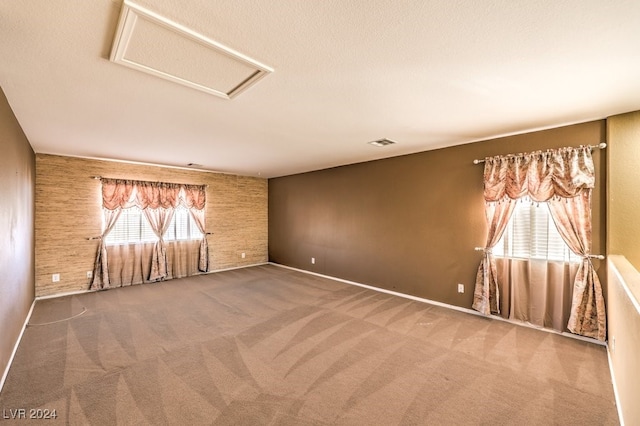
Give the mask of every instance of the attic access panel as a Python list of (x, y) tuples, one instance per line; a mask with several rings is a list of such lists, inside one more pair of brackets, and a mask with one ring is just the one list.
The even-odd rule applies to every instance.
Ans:
[(209, 38), (133, 3), (125, 0), (122, 9), (110, 57), (110, 61), (226, 99), (233, 98), (271, 72), (273, 69)]

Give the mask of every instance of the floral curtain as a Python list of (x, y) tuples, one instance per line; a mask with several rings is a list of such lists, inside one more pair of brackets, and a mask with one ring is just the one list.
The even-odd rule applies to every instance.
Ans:
[(510, 217), (512, 210), (512, 201), (528, 195), (535, 202), (548, 202), (553, 219), (563, 239), (574, 252), (583, 256), (583, 260), (577, 272), (574, 284), (573, 299), (568, 327), (571, 332), (603, 340), (606, 336), (606, 317), (601, 285), (590, 260), (591, 238), (591, 193), (595, 183), (595, 172), (590, 148), (584, 146), (576, 148), (567, 148), (514, 155), (485, 158), (484, 181), (484, 194), (489, 232), (484, 257), (477, 274), (473, 308), (486, 314), (497, 313), (498, 297), (495, 263), (491, 250), (501, 235), (500, 225)]
[(200, 256), (199, 269), (204, 272), (208, 272), (208, 246), (206, 241), (205, 222), (206, 187), (201, 185), (191, 185), (102, 178), (102, 196), (105, 225), (95, 262), (93, 278), (89, 289), (98, 289), (109, 288), (109, 270), (107, 249), (104, 239), (113, 228), (122, 210), (135, 206), (141, 209), (144, 213), (158, 239), (152, 252), (151, 267), (148, 280), (153, 281), (161, 280), (168, 277), (166, 248), (163, 237), (172, 218), (176, 207), (183, 205), (189, 209), (199, 229), (204, 235), (200, 247)]
[(549, 200), (550, 211), (560, 235), (574, 253), (582, 255), (582, 262), (578, 270), (574, 287), (571, 314), (568, 324), (568, 329), (574, 333), (598, 339), (604, 341), (606, 337), (606, 319), (603, 296), (600, 282), (589, 256), (591, 245), (591, 191), (583, 191), (576, 197), (565, 199), (555, 199)]
[(110, 282), (108, 268), (108, 256), (106, 244), (104, 243), (106, 237), (111, 231), (115, 225), (122, 211), (121, 207), (118, 207), (113, 210), (103, 209), (105, 227), (101, 237), (94, 267), (90, 289), (105, 289), (110, 287)]
[[(486, 218), (488, 225), (488, 233), (486, 245), (484, 252), (483, 259), (478, 270), (476, 280), (476, 285), (474, 293), (474, 301), (472, 306), (474, 309), (487, 315), (500, 313), (500, 309), (499, 292), (495, 259), (491, 252), (491, 250), (501, 238), (505, 230), (515, 206), (516, 201), (511, 199), (507, 199), (503, 202), (495, 203), (487, 203), (485, 211)], [(479, 281), (483, 285), (478, 285)]]
[(168, 276), (168, 272), (166, 248), (163, 238), (174, 214), (174, 208), (145, 208), (143, 212), (150, 224), (152, 229), (158, 238), (154, 245), (151, 261), (151, 269), (148, 281), (157, 281), (166, 279)]
[(206, 195), (205, 188), (201, 186), (185, 186), (185, 204), (189, 209), (191, 215), (201, 233), (205, 236), (201, 241), (198, 267), (201, 272), (208, 272), (209, 266), (209, 253), (208, 244), (206, 236), (205, 223), (205, 205)]

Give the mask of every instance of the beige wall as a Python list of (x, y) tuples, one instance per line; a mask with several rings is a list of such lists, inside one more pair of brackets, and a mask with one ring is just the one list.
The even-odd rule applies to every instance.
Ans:
[[(207, 229), (215, 234), (207, 237), (210, 247), (210, 269), (214, 270), (267, 262), (267, 180), (265, 179), (110, 161), (106, 161), (37, 154), (36, 159), (36, 216), (35, 223), (36, 295), (41, 296), (86, 290), (90, 281), (85, 274), (93, 268), (98, 241), (87, 241), (87, 237), (100, 235), (102, 223), (100, 200), (100, 181), (89, 177), (95, 175), (118, 178), (208, 185), (207, 194)], [(52, 283), (53, 273), (60, 273), (60, 282)], [(240, 257), (244, 251), (246, 258)]]
[(634, 265), (636, 269), (640, 269), (640, 123), (640, 111), (616, 116), (607, 119), (607, 129), (609, 146), (608, 199), (609, 222), (608, 227), (608, 247), (609, 253), (623, 255)]
[(611, 254), (608, 258), (609, 266), (608, 329), (610, 359), (618, 397), (620, 404), (620, 412), (625, 424), (630, 425), (640, 425), (640, 406), (638, 397), (640, 390), (640, 310), (639, 298), (631, 294), (634, 290), (636, 295), (640, 295), (640, 275), (624, 256)]
[[(486, 229), (482, 191), (483, 166), (472, 164), (473, 158), (567, 146), (594, 145), (605, 140), (606, 132), (604, 120), (586, 123), (398, 157), (273, 179), (269, 180), (269, 257), (274, 262), (467, 308), (471, 308), (475, 276), (482, 255), (473, 248), (485, 245)], [(593, 196), (593, 253), (605, 253), (605, 202), (606, 150), (595, 150), (596, 186)], [(606, 287), (606, 264), (602, 261), (593, 261), (602, 282)], [(457, 293), (457, 283), (466, 284), (465, 294)], [(310, 263), (313, 256), (317, 263)]]
[(640, 284), (640, 213), (640, 111), (616, 116), (607, 119), (609, 165), (608, 170), (608, 215), (607, 231), (609, 260), (611, 267), (608, 294), (608, 332), (612, 371), (615, 378), (622, 414), (625, 424), (640, 424), (640, 406), (637, 399), (640, 394)]
[(33, 151), (9, 105), (3, 91), (0, 88), (0, 256), (0, 378), (4, 373), (34, 298), (34, 205), (35, 163)]

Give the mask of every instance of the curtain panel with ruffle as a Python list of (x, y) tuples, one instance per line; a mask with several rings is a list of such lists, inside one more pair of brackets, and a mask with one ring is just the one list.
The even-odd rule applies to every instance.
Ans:
[(577, 272), (573, 287), (573, 296), (568, 329), (574, 333), (602, 340), (606, 339), (606, 319), (604, 299), (600, 282), (591, 261), (590, 253), (592, 240), (591, 205), (591, 195), (595, 182), (594, 166), (590, 147), (582, 146), (577, 148), (572, 147), (522, 154), (486, 158), (484, 169), (484, 196), (486, 207), (485, 212), (488, 225), (488, 234), (482, 261), (479, 267), (475, 285), (473, 308), (485, 314), (498, 314), (500, 309), (496, 264), (491, 250), (502, 236), (513, 211), (515, 201), (526, 196), (537, 202), (547, 202), (553, 219), (560, 234), (571, 250), (583, 258)]
[(154, 244), (151, 254), (149, 276), (144, 279), (148, 281), (158, 281), (168, 278), (167, 251), (163, 237), (177, 207), (182, 206), (188, 209), (203, 237), (200, 243), (198, 269), (202, 272), (208, 272), (208, 247), (205, 224), (206, 186), (118, 179), (102, 178), (102, 204), (105, 221), (105, 227), (101, 236), (90, 289), (104, 289), (110, 287), (108, 254), (105, 238), (111, 232), (122, 210), (136, 206), (141, 209), (158, 239)]

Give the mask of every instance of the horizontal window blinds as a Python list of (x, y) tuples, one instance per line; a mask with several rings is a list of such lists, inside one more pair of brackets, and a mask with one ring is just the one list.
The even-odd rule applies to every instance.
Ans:
[[(105, 242), (110, 245), (119, 244), (149, 242), (156, 242), (157, 238), (143, 212), (139, 207), (132, 207), (123, 210), (114, 227), (105, 239)], [(167, 241), (203, 239), (203, 235), (195, 224), (188, 209), (184, 207), (180, 206), (175, 209), (174, 215), (163, 239)]]
[(493, 250), (494, 255), (505, 257), (540, 259), (570, 262), (577, 262), (581, 258), (570, 250), (558, 232), (552, 218), (547, 204), (543, 202), (539, 203), (524, 200), (517, 203), (504, 234)]

